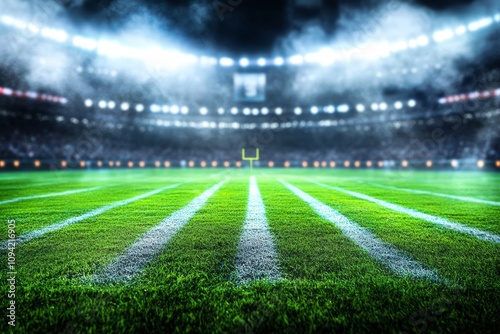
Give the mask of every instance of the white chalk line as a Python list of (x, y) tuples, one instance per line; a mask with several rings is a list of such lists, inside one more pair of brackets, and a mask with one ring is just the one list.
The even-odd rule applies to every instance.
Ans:
[(435, 196), (447, 198), (456, 200), (477, 203), (491, 205), (496, 206), (500, 206), (500, 202), (493, 201), (474, 198), (472, 197), (461, 196), (448, 194), (438, 193), (429, 191), (413, 189), (393, 186), (378, 184), (377, 183), (363, 182), (364, 183), (378, 187), (383, 188), (402, 191), (418, 194), (430, 195)]
[(406, 256), (391, 245), (386, 244), (366, 229), (354, 222), (350, 220), (339, 212), (321, 202), (294, 186), (282, 180), (278, 180), (284, 185), (293, 193), (313, 208), (318, 215), (336, 225), (346, 237), (350, 239), (356, 244), (368, 252), (371, 257), (382, 263), (399, 275), (410, 276), (423, 279), (440, 280), (437, 274), (433, 271), (425, 268), (418, 262)]
[(308, 181), (319, 186), (337, 191), (348, 195), (374, 203), (394, 211), (405, 214), (415, 218), (421, 219), (426, 221), (452, 230), (471, 235), (479, 239), (496, 243), (500, 243), (500, 236), (458, 223), (450, 221), (446, 219), (428, 214), (423, 213), (419, 211), (401, 206), (381, 200), (374, 198), (370, 196), (340, 188), (321, 183), (308, 179)]
[(277, 255), (273, 239), (267, 221), (265, 207), (255, 178), (253, 175), (250, 179), (249, 197), (248, 200), (246, 217), (242, 234), (240, 240), (236, 260), (236, 265), (238, 280), (243, 283), (266, 278), (270, 280), (277, 280), (281, 278), (280, 271), (277, 262)]
[[(144, 194), (139, 195), (132, 198), (116, 202), (99, 208), (86, 213), (85, 214), (67, 219), (59, 223), (53, 224), (18, 236), (15, 240), (16, 246), (40, 237), (50, 232), (56, 231), (81, 221), (90, 218), (94, 217), (115, 208), (123, 206), (159, 193), (165, 190), (174, 188), (179, 186), (181, 184), (175, 184), (157, 189)], [(0, 246), (0, 251), (7, 249), (8, 245), (8, 241), (4, 241)]]
[(146, 232), (123, 253), (115, 258), (112, 262), (97, 273), (90, 277), (90, 282), (103, 283), (122, 282), (130, 280), (140, 273), (153, 258), (162, 251), (176, 233), (205, 205), (207, 201), (228, 179), (225, 179), (207, 190), (193, 200), (185, 206), (172, 214), (157, 225)]
[(72, 190), (60, 192), (38, 195), (19, 197), (7, 200), (1, 201), (0, 200), (0, 205), (17, 202), (27, 200), (44, 198), (60, 196), (64, 196), (74, 194), (80, 193), (97, 190), (100, 189), (105, 188), (107, 187), (101, 186), (97, 186), (99, 187), (95, 187), (80, 189)]

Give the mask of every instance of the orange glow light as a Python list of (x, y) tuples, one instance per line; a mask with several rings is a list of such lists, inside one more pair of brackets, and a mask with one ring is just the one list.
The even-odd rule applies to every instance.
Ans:
[(85, 161), (81, 161), (80, 164), (80, 165), (82, 168), (86, 166), (86, 165)]
[(131, 161), (128, 162), (128, 167), (130, 168), (134, 166), (134, 163)]
[(308, 166), (308, 163), (305, 161), (302, 162), (302, 167), (305, 168)]
[(403, 168), (409, 167), (408, 166), (408, 161), (404, 160), (403, 160), (401, 164)]
[(169, 168), (171, 165), (169, 161), (165, 161), (164, 163), (164, 167)]
[(38, 168), (38, 166), (39, 168), (41, 164), (40, 161), (36, 160), (34, 163), (34, 166)]
[(230, 165), (231, 164), (227, 161), (224, 162), (224, 167), (228, 168)]
[(334, 161), (330, 161), (330, 166), (331, 168), (335, 168), (336, 167), (336, 163)]
[(273, 161), (269, 161), (268, 163), (268, 167), (272, 168), (273, 166), (274, 168), (274, 162)]
[(212, 161), (212, 165), (211, 163), (212, 167), (215, 167), (213, 168), (217, 167), (218, 164), (217, 161)]
[(290, 162), (286, 161), (284, 164), (285, 169), (286, 168), (289, 168), (290, 166)]
[(372, 167), (372, 162), (371, 161), (367, 161), (366, 164), (367, 167)]
[(350, 166), (350, 162), (349, 161), (345, 161), (344, 163), (344, 167), (346, 167), (346, 168)]

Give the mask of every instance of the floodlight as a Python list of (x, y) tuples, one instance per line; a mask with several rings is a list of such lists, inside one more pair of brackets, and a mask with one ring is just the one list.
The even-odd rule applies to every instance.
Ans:
[(365, 109), (364, 105), (360, 104), (357, 104), (356, 106), (356, 110), (359, 112), (364, 112), (365, 110)]
[(240, 66), (245, 67), (247, 67), (249, 64), (249, 60), (246, 58), (241, 58), (239, 62)]

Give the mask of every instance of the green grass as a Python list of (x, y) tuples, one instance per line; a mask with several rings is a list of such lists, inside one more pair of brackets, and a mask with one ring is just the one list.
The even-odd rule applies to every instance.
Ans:
[[(0, 206), (2, 225), (0, 241), (7, 240), (7, 219), (15, 219), (18, 236), (85, 213), (109, 204), (136, 196), (170, 184), (183, 183), (177, 187), (108, 211), (16, 247), (16, 329), (7, 325), (8, 288), (6, 251), (2, 251), (4, 264), (0, 274), (3, 315), (0, 324), (0, 332), (39, 333), (180, 332), (297, 333), (347, 331), (351, 332), (414, 333), (498, 332), (500, 328), (500, 244), (480, 240), (330, 189), (310, 183), (305, 178), (356, 192), (500, 235), (500, 206), (473, 203), (382, 188), (368, 184), (375, 183), (500, 202), (500, 173), (402, 172), (359, 170), (301, 169), (279, 170), (263, 169), (254, 171), (265, 206), (269, 227), (275, 243), (282, 280), (276, 281), (261, 280), (242, 285), (237, 280), (235, 260), (246, 214), (250, 171), (217, 169), (151, 170), (120, 170), (122, 171), (0, 173), (0, 200), (99, 186), (107, 188), (71, 195), (25, 200)], [(225, 177), (231, 177), (172, 239), (139, 276), (128, 283), (92, 284), (86, 279), (111, 262), (146, 232)], [(399, 276), (349, 239), (333, 224), (317, 215), (311, 207), (278, 182), (278, 178), (284, 179), (368, 230), (379, 239), (437, 273), (442, 281), (434, 282)]]

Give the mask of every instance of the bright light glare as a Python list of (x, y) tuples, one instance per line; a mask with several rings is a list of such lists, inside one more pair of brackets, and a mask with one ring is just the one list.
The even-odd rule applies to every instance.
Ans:
[(437, 42), (441, 42), (452, 38), (454, 35), (453, 31), (450, 29), (445, 29), (447, 30), (443, 30), (434, 32), (433, 37), (433, 39)]
[(179, 111), (179, 106), (175, 105), (174, 105), (170, 107), (170, 110), (172, 114), (177, 114)]
[(302, 109), (300, 107), (296, 107), (294, 110), (294, 112), (296, 115), (300, 115), (302, 113)]
[(317, 114), (319, 112), (319, 108), (315, 106), (313, 106), (312, 108), (311, 106), (310, 112), (313, 114)]
[(87, 99), (84, 101), (84, 105), (87, 107), (91, 107), (93, 105), (93, 101), (91, 99)]
[(257, 62), (259, 66), (265, 66), (266, 64), (266, 59), (262, 58), (259, 58)]
[(416, 105), (416, 101), (412, 99), (408, 101), (408, 106), (411, 107), (415, 107)]
[(107, 103), (105, 102), (107, 101), (101, 100), (98, 104), (99, 108), (103, 109), (106, 108)]
[(269, 113), (269, 109), (264, 107), (264, 108), (261, 109), (262, 116), (263, 115), (267, 115)]
[(121, 105), (121, 109), (124, 111), (130, 110), (129, 109), (129, 103), (125, 102), (124, 101)]
[(144, 110), (144, 106), (141, 104), (136, 105), (136, 108), (135, 108), (137, 112), (142, 112)]
[(41, 33), (41, 35), (45, 37), (56, 41), (61, 43), (67, 40), (68, 36), (68, 34), (63, 30), (47, 28), (42, 28)]
[(356, 106), (356, 110), (359, 112), (364, 112), (365, 110), (365, 109), (364, 105), (360, 104), (357, 104)]
[(247, 67), (249, 64), (249, 60), (246, 58), (241, 58), (239, 62), (240, 66), (245, 67)]
[(182, 106), (181, 109), (181, 113), (184, 114), (188, 114), (189, 110), (190, 109), (186, 106)]
[(243, 114), (246, 115), (250, 115), (251, 111), (250, 108), (244, 108), (243, 110)]
[(403, 103), (401, 101), (397, 101), (396, 103), (395, 101), (394, 107), (398, 110), (402, 108), (403, 107)]
[(161, 107), (159, 105), (155, 104), (151, 105), (150, 108), (151, 112), (155, 112), (153, 113), (159, 112), (161, 111)]
[(219, 62), (221, 66), (226, 67), (232, 66), (234, 63), (234, 61), (230, 58), (224, 57), (220, 59)]
[(302, 64), (304, 60), (302, 55), (295, 55), (291, 57), (290, 58), (289, 60), (291, 64), (296, 65), (300, 65)]
[(200, 114), (205, 115), (208, 113), (208, 109), (205, 107), (201, 107), (199, 111), (200, 111)]
[(379, 104), (379, 109), (383, 111), (387, 109), (387, 104), (384, 102), (383, 102)]
[(281, 115), (283, 112), (282, 108), (279, 108), (279, 107), (275, 109), (275, 114), (277, 115)]
[(325, 107), (325, 111), (328, 113), (334, 113), (335, 111), (335, 107), (332, 105), (328, 105), (330, 106)]
[(467, 29), (464, 25), (460, 26), (455, 29), (455, 33), (458, 35), (462, 35), (466, 33)]
[(83, 37), (79, 36), (75, 36), (72, 41), (73, 45), (77, 47), (91, 51), (96, 49), (97, 47), (97, 41), (93, 39)]
[(232, 107), (234, 108), (231, 108), (231, 114), (235, 115), (238, 114), (238, 109), (236, 107)]
[(493, 21), (492, 19), (488, 17), (489, 18), (484, 18), (480, 20), (472, 22), (467, 26), (469, 31), (475, 31), (485, 27), (488, 26), (493, 23)]
[(426, 46), (429, 42), (429, 40), (427, 36), (423, 35), (417, 38), (417, 44), (420, 46)]
[(337, 107), (337, 111), (341, 113), (344, 113), (349, 111), (349, 106), (346, 104), (342, 104)]
[(371, 108), (373, 111), (377, 111), (379, 108), (378, 109), (378, 105), (377, 103), (373, 103), (371, 104)]
[(277, 66), (282, 66), (284, 63), (284, 59), (282, 57), (278, 57), (274, 59), (274, 64)]

